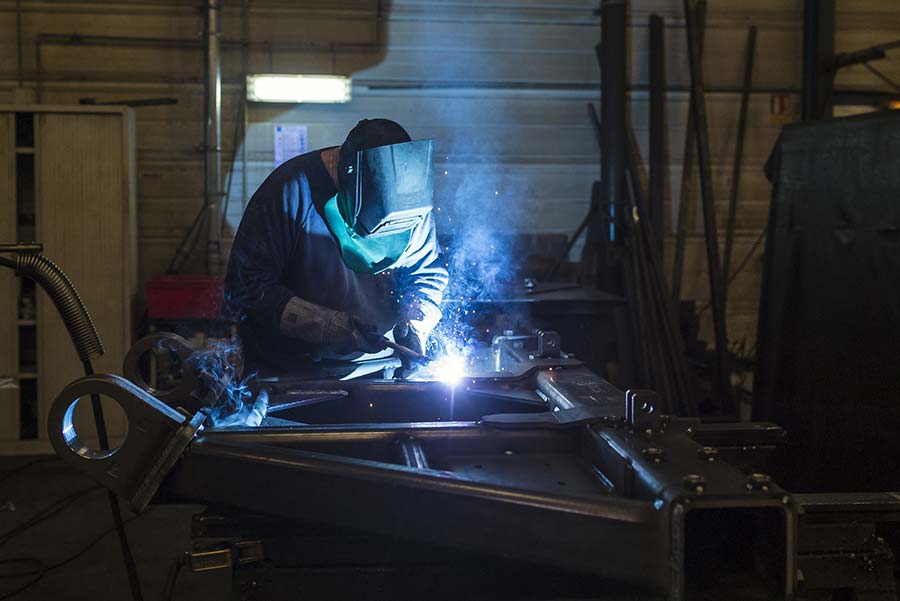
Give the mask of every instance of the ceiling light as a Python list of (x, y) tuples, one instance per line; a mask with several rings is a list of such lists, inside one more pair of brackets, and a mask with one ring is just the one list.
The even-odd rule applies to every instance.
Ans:
[(247, 97), (249, 101), (258, 102), (289, 103), (345, 103), (351, 101), (351, 78), (344, 76), (320, 75), (297, 75), (257, 74), (247, 76)]

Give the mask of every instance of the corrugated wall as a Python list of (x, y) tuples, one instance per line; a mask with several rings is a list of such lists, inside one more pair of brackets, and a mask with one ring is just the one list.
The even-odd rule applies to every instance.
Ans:
[[(438, 139), (439, 202), (470, 202), (489, 219), (529, 232), (570, 232), (586, 212), (591, 182), (599, 176), (599, 154), (585, 104), (599, 99), (599, 73), (593, 49), (599, 38), (599, 20), (593, 13), (598, 0), (490, 0), (337, 0), (330, 2), (259, 0), (224, 0), (224, 158), (235, 156), (227, 224), (237, 226), (246, 190), (251, 193), (273, 167), (273, 124), (307, 124), (311, 148), (339, 144), (347, 130), (361, 117), (382, 116), (402, 122), (414, 136)], [(21, 1), (21, 75), (27, 88), (40, 81), (40, 101), (69, 104), (87, 96), (102, 101), (159, 97), (177, 97), (178, 105), (138, 108), (140, 275), (143, 279), (163, 271), (202, 201), (202, 52), (198, 43), (203, 24), (195, 3), (142, 0), (128, 2)], [(771, 92), (798, 94), (801, 56), (801, 0), (710, 0), (705, 60), (715, 189), (722, 221), (734, 146), (746, 26), (760, 26), (754, 86), (763, 91), (752, 96), (742, 179), (734, 262), (739, 261), (765, 225), (769, 187), (760, 170), (780, 131), (768, 115)], [(647, 117), (647, 17), (654, 11), (666, 17), (670, 193), (677, 196), (687, 104), (687, 68), (680, 0), (636, 0), (631, 3), (632, 122), (646, 158)], [(234, 149), (240, 75), (245, 59), (251, 72), (353, 73), (354, 101), (348, 105), (254, 106), (249, 112), (249, 136)], [(900, 37), (900, 4), (892, 0), (838, 0), (837, 50), (854, 49)], [(755, 257), (730, 289), (730, 331), (734, 340), (754, 336), (760, 264)], [(0, 2), (0, 101), (11, 101), (18, 78), (16, 1)], [(706, 299), (702, 234), (695, 214), (688, 246), (684, 293), (700, 300)], [(879, 90), (881, 83), (860, 66), (841, 73), (837, 84)], [(886, 60), (879, 67), (900, 78), (900, 60)], [(90, 36), (157, 39), (139, 44), (125, 40), (91, 40)], [(492, 174), (474, 187), (466, 173)], [(202, 245), (194, 262), (198, 270), (203, 260)], [(239, 44), (246, 32), (249, 46)]]

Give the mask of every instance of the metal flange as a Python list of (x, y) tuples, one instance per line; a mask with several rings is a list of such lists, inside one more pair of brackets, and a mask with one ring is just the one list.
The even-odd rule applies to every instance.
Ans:
[[(48, 437), (57, 455), (64, 461), (128, 501), (135, 512), (142, 511), (156, 492), (160, 484), (201, 426), (206, 416), (202, 412), (192, 415), (173, 409), (120, 376), (105, 374), (99, 374), (81, 378), (68, 385), (55, 399), (48, 416)], [(107, 450), (92, 449), (77, 432), (73, 419), (78, 400), (93, 395), (109, 398), (119, 404), (128, 419), (128, 431), (120, 447)]]

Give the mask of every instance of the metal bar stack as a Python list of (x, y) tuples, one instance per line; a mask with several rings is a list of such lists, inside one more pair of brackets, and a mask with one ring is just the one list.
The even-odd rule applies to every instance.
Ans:
[(629, 187), (630, 218), (625, 220), (628, 227), (624, 270), (626, 284), (634, 321), (647, 382), (659, 395), (669, 410), (683, 416), (698, 415), (690, 368), (687, 362), (683, 337), (674, 308), (669, 299), (660, 255), (657, 251), (659, 243), (655, 226), (647, 217), (649, 208), (642, 181), (639, 150), (632, 131), (626, 155)]
[[(692, 106), (696, 101), (692, 90), (690, 96), (682, 164), (682, 172), (677, 223), (672, 280), (672, 299), (677, 307), (681, 297), (682, 278), (684, 269), (684, 257), (687, 233), (687, 226), (692, 202), (691, 187), (691, 179), (693, 171), (696, 140), (696, 128)], [(695, 11), (695, 17), (697, 26), (698, 50), (702, 58), (706, 15), (706, 0), (700, 0), (697, 4)]]
[(654, 14), (649, 17), (649, 34), (650, 110), (649, 202), (649, 216), (654, 228), (656, 244), (656, 251), (662, 258), (663, 254), (664, 227), (665, 183), (667, 175), (666, 154), (666, 123), (665, 114), (666, 92), (665, 55), (665, 22), (662, 16)]
[(723, 278), (726, 300), (731, 270), (731, 260), (733, 248), (737, 206), (745, 136), (749, 103), (749, 96), (751, 91), (757, 32), (757, 26), (750, 26), (748, 32), (744, 69), (744, 74), (738, 125), (738, 132), (733, 167), (726, 227), (726, 236), (723, 261)]
[(724, 303), (725, 299), (719, 252), (714, 193), (713, 187), (703, 72), (696, 16), (698, 0), (684, 0), (687, 29), (692, 97), (691, 111), (695, 122), (700, 177), (708, 277), (715, 339), (714, 389), (721, 413), (725, 415), (735, 415), (735, 408), (731, 400), (728, 358), (728, 341)]

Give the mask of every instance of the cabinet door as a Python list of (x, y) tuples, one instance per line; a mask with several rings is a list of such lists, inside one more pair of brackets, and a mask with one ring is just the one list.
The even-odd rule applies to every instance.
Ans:
[[(131, 337), (129, 271), (130, 186), (127, 163), (129, 157), (121, 114), (45, 114), (39, 114), (36, 131), (37, 210), (38, 238), (44, 245), (44, 253), (64, 270), (78, 290), (93, 320), (105, 349), (105, 355), (94, 362), (95, 372), (120, 373), (122, 361)], [(83, 374), (82, 367), (60, 318), (48, 297), (42, 294), (38, 297), (38, 355), (40, 436), (45, 437), (46, 413), (58, 393), (69, 383)], [(124, 414), (115, 402), (104, 402), (110, 437), (122, 437), (127, 429)], [(76, 410), (76, 430), (83, 424), (85, 429), (78, 433), (85, 439), (95, 438), (87, 398)]]
[[(14, 115), (10, 113), (0, 113), (0, 242), (11, 243), (16, 241), (16, 233), (15, 146)], [(18, 282), (12, 270), (0, 267), (0, 377), (16, 376), (18, 370), (17, 302)], [(0, 441), (19, 440), (19, 398), (18, 391), (14, 389), (0, 389)]]

